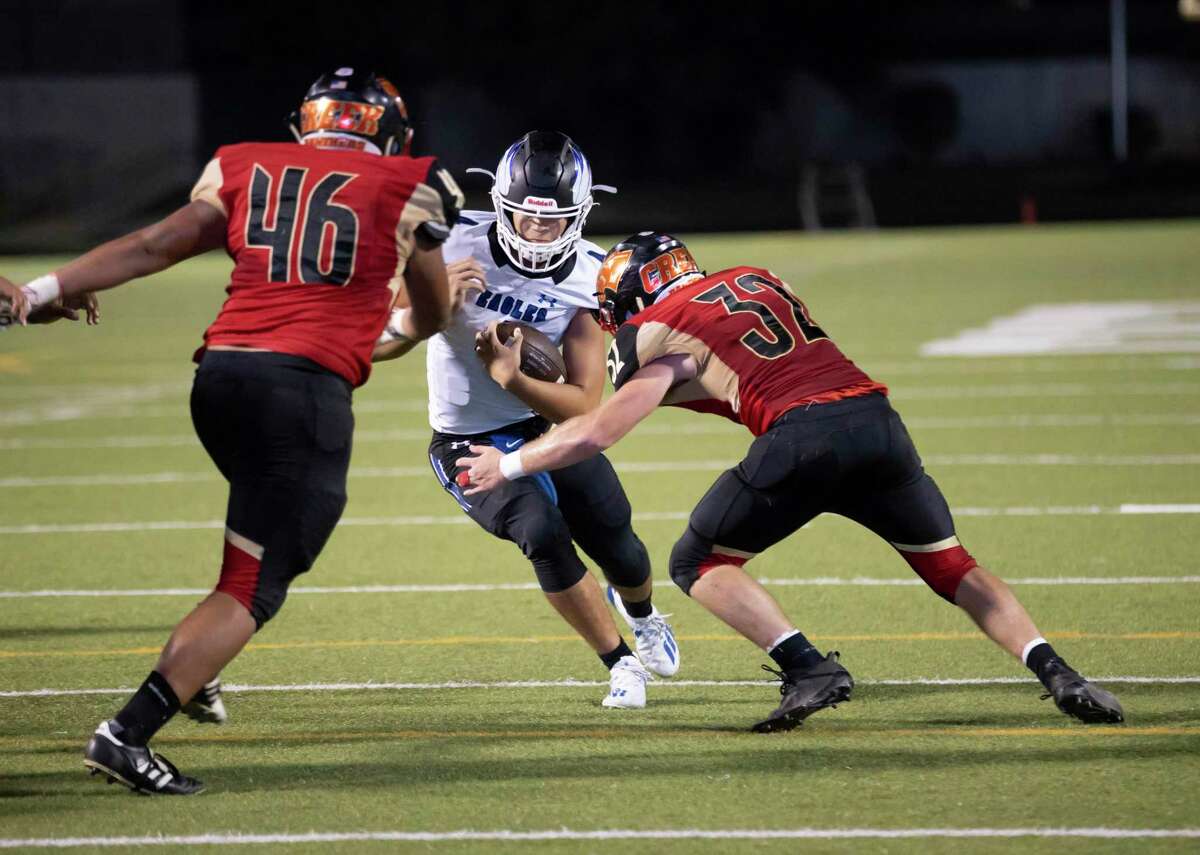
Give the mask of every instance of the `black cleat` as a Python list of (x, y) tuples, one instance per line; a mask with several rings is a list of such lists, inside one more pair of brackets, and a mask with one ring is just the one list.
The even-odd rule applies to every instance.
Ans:
[(1040, 675), (1047, 690), (1042, 699), (1052, 698), (1060, 711), (1085, 723), (1122, 723), (1124, 719), (1123, 709), (1113, 694), (1089, 682), (1059, 658), (1055, 657), (1046, 662)]
[(189, 702), (181, 707), (181, 711), (190, 718), (199, 723), (224, 724), (229, 718), (222, 698), (221, 685), (219, 676), (203, 686)]
[(788, 731), (801, 724), (807, 717), (820, 710), (849, 700), (855, 682), (849, 673), (838, 661), (839, 653), (835, 651), (828, 654), (822, 662), (810, 669), (795, 669), (785, 672), (777, 671), (764, 664), (763, 669), (780, 677), (782, 701), (769, 717), (753, 726), (753, 732), (766, 733)]
[(106, 775), (108, 784), (119, 783), (138, 793), (151, 794), (191, 795), (203, 792), (205, 785), (199, 780), (182, 775), (169, 761), (146, 746), (125, 745), (111, 733), (108, 721), (100, 724), (87, 746), (83, 763), (94, 774)]

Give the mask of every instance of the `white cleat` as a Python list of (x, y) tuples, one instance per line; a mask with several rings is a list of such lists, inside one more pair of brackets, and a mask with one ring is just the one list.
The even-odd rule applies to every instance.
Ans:
[(610, 690), (602, 703), (603, 707), (625, 709), (640, 709), (646, 706), (646, 683), (652, 677), (635, 656), (623, 656), (610, 671)]
[(200, 723), (223, 724), (228, 721), (228, 714), (222, 699), (221, 684), (218, 677), (203, 686), (189, 702), (182, 707), (182, 712), (190, 718)]
[(662, 677), (671, 677), (678, 672), (680, 665), (679, 649), (671, 627), (665, 619), (669, 615), (661, 615), (655, 607), (650, 616), (643, 618), (634, 618), (628, 614), (620, 597), (610, 584), (607, 589), (607, 598), (633, 631), (638, 655), (644, 665), (655, 674)]

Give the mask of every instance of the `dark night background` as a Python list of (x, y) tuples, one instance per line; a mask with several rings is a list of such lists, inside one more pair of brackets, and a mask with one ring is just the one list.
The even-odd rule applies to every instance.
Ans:
[(282, 121), (317, 74), (341, 65), (371, 66), (396, 81), (416, 122), (415, 153), (437, 155), (456, 173), (474, 205), (483, 203), (484, 180), (462, 176), (466, 166), (492, 167), (505, 147), (528, 129), (553, 128), (569, 132), (589, 155), (597, 182), (619, 185), (619, 197), (603, 197), (590, 222), (592, 231), (619, 231), (647, 224), (678, 230), (790, 229), (804, 226), (804, 198), (823, 226), (854, 224), (865, 212), (880, 226), (1006, 221), (1200, 215), (1200, 21), (1184, 20), (1177, 0), (1126, 0), (1130, 107), (1128, 157), (1113, 152), (1110, 106), (1110, 3), (1106, 0), (1017, 0), (697, 4), (679, 3), (252, 4), (155, 0), (100, 2), (0, 1), (0, 251), (70, 249), (139, 223), (179, 204), (211, 151), (225, 142), (286, 139)]

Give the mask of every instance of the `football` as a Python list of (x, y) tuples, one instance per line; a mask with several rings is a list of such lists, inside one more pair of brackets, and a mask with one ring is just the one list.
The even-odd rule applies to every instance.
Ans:
[(551, 340), (542, 332), (531, 326), (514, 322), (501, 322), (497, 328), (497, 335), (505, 344), (509, 341), (516, 329), (520, 328), (523, 337), (520, 368), (521, 372), (535, 379), (551, 382), (564, 382), (566, 375), (566, 365), (561, 353)]

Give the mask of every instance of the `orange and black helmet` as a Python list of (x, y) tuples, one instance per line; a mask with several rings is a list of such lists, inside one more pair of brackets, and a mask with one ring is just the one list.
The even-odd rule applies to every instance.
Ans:
[(355, 150), (384, 155), (408, 155), (413, 132), (404, 101), (394, 85), (386, 78), (371, 72), (363, 72), (347, 66), (321, 76), (311, 85), (299, 108), (289, 116), (288, 124), (298, 141), (322, 147)]
[(660, 232), (642, 231), (625, 239), (609, 250), (602, 264), (597, 280), (598, 315), (601, 326), (612, 334), (629, 318), (652, 304), (670, 287), (686, 277), (700, 277), (704, 275), (685, 245), (673, 236)]

